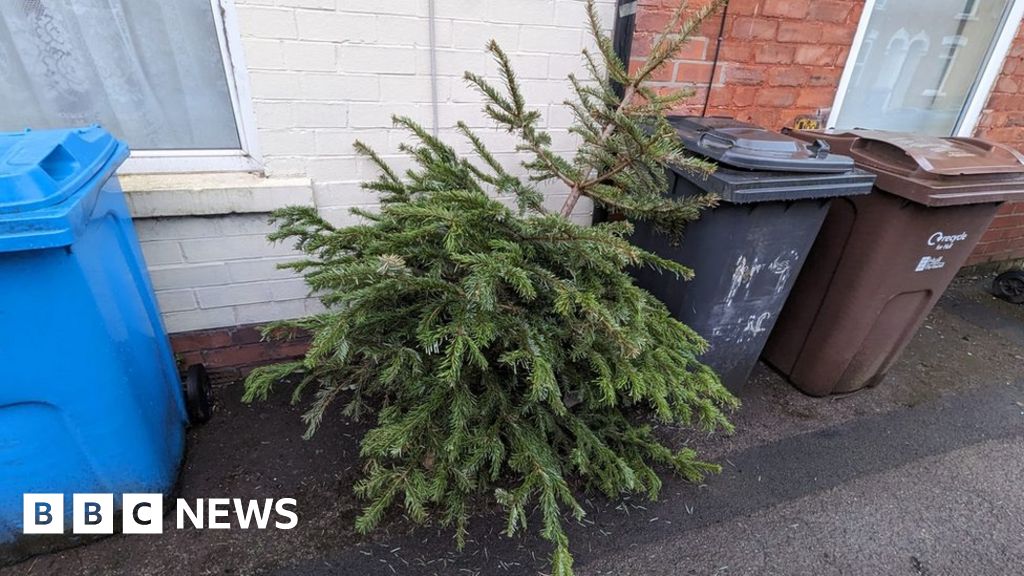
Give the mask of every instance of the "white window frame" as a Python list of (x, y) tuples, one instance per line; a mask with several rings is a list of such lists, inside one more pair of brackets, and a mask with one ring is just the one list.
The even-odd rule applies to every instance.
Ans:
[[(1024, 16), (1024, 0), (1012, 0), (1000, 24), (995, 42), (988, 56), (983, 69), (968, 97), (966, 105), (952, 135), (969, 137), (973, 136), (982, 112), (1003, 65)], [(877, 3), (884, 6), (887, 0), (866, 0), (847, 60), (845, 64), (826, 125), (826, 129), (831, 130), (835, 128), (852, 77), (859, 52), (864, 44), (869, 19)]]
[(258, 145), (255, 117), (237, 17), (233, 0), (209, 0), (219, 45), (240, 144), (240, 149), (177, 149), (132, 151), (131, 156), (121, 167), (120, 173), (247, 172), (261, 172), (263, 167)]

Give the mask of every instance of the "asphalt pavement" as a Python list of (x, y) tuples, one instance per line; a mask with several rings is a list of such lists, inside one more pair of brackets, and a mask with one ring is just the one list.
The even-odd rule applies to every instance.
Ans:
[[(828, 398), (806, 397), (769, 369), (761, 365), (741, 393), (744, 407), (732, 415), (736, 434), (704, 436), (681, 428), (658, 427), (672, 445), (689, 445), (724, 469), (698, 486), (667, 476), (658, 502), (636, 497), (613, 501), (597, 496), (583, 500), (588, 514), (583, 525), (567, 525), (579, 576), (745, 575), (758, 576), (1019, 576), (1024, 569), (1024, 308), (996, 300), (987, 293), (988, 277), (959, 278), (925, 322), (885, 381), (875, 388)], [(353, 523), (363, 504), (351, 490), (359, 475), (358, 440), (366, 428), (333, 417), (312, 440), (302, 440), (301, 406), (294, 406), (286, 389), (264, 404), (242, 404), (240, 384), (217, 387), (214, 420), (189, 432), (189, 448), (178, 487), (181, 497), (297, 498), (300, 522), (294, 530), (176, 530), (169, 514), (162, 535), (116, 535), (0, 568), (0, 576), (162, 576), (168, 574), (258, 576), (534, 576), (547, 573), (550, 545), (535, 535), (540, 521), (534, 513), (525, 537), (503, 537), (504, 518), (499, 510), (474, 516), (465, 550), (456, 552), (451, 530), (416, 526), (394, 513), (370, 536), (356, 534)]]
[[(659, 503), (634, 501), (591, 509), (586, 529), (575, 529), (577, 574), (640, 575), (907, 575), (1016, 575), (1024, 571), (1024, 381), (984, 387), (934, 401), (925, 406), (856, 420), (846, 424), (788, 438), (729, 456), (723, 474), (698, 487), (669, 480)], [(543, 574), (543, 542), (511, 540), (493, 531), (471, 542), (464, 553), (444, 552), (451, 547), (449, 534), (425, 531), (362, 546), (357, 550), (278, 572), (279, 576), (382, 574)]]

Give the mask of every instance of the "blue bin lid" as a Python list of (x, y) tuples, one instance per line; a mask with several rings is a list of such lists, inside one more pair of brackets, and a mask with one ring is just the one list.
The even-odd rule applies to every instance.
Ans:
[(60, 247), (73, 244), (83, 231), (104, 185), (128, 155), (128, 148), (100, 126), (92, 126), (83, 128), (0, 133), (0, 253)]
[(59, 204), (74, 194), (111, 160), (121, 143), (99, 125), (84, 128), (12, 132), (0, 133), (0, 214), (24, 213)]

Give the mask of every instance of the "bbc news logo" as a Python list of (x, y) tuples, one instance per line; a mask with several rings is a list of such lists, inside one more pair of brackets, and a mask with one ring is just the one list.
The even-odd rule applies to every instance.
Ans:
[[(192, 503), (179, 497), (175, 504), (175, 527), (180, 530), (190, 527), (197, 529), (231, 529), (236, 525), (241, 529), (266, 529), (271, 527), (286, 530), (297, 527), (296, 500), (291, 498), (252, 500), (221, 498), (197, 499)], [(113, 494), (72, 494), (72, 534), (113, 534), (116, 512)], [(132, 493), (122, 495), (121, 532), (125, 534), (159, 534), (164, 532), (163, 513), (164, 499), (161, 494)], [(45, 494), (23, 494), (23, 533), (28, 534), (62, 534), (65, 530), (64, 495), (55, 493)]]

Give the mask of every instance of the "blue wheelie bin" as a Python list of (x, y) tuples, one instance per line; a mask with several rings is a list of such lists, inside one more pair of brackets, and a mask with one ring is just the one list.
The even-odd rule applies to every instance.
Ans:
[(187, 411), (178, 374), (123, 193), (113, 173), (128, 155), (128, 148), (100, 126), (76, 129), (0, 133), (0, 357), (4, 376), (0, 389), (0, 559), (10, 561), (32, 549), (31, 538), (22, 536), (23, 494), (64, 493), (65, 532), (71, 532), (72, 493), (112, 493), (118, 507), (122, 493), (169, 493), (173, 487), (183, 453)]

